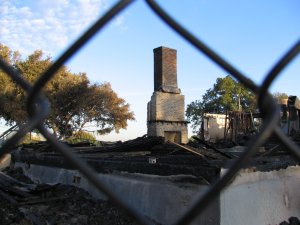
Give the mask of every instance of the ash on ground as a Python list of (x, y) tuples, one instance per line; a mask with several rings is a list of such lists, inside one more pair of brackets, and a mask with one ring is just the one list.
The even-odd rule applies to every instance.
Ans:
[[(79, 188), (62, 184), (52, 185), (38, 184), (34, 190), (30, 190), (30, 194), (26, 194), (26, 186), (22, 187), (18, 186), (19, 189), (9, 190), (9, 188), (2, 188), (6, 185), (1, 183), (0, 194), (1, 194), (0, 219), (2, 225), (88, 225), (99, 225), (97, 224), (106, 225), (134, 225), (138, 223), (121, 210), (109, 202), (94, 199), (85, 191)], [(32, 187), (33, 183), (29, 178), (24, 175), (21, 169), (10, 169), (3, 172), (8, 175), (23, 183), (28, 184), (28, 188)]]

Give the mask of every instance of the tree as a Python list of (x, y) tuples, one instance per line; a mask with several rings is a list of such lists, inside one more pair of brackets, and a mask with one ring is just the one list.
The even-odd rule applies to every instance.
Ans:
[(278, 102), (279, 102), (285, 99), (288, 99), (289, 95), (285, 93), (277, 92), (276, 92), (273, 94), (273, 98)]
[(199, 127), (202, 121), (202, 117), (204, 113), (216, 113), (223, 114), (227, 111), (239, 111), (244, 110), (255, 111), (257, 107), (255, 94), (238, 82), (232, 78), (229, 75), (223, 78), (217, 78), (216, 82), (213, 86), (213, 88), (208, 89), (204, 95), (202, 96), (202, 100), (196, 100), (187, 105), (186, 115), (193, 128), (195, 132), (199, 131)]
[[(22, 115), (18, 115), (20, 106), (18, 104), (14, 110), (13, 106), (10, 103), (16, 99), (17, 98), (18, 98), (16, 91), (16, 86), (6, 74), (0, 69), (0, 93), (1, 91), (0, 98), (0, 115), (9, 123), (11, 123), (10, 116), (12, 114), (14, 114), (14, 117), (17, 118)], [(6, 46), (0, 43), (0, 54), (2, 58), (5, 61), (9, 64), (13, 65), (19, 61), (19, 56), (21, 55), (17, 52), (14, 52)]]
[[(60, 137), (66, 137), (71, 136), (73, 132), (80, 131), (87, 124), (95, 125), (99, 134), (103, 134), (108, 133), (114, 130), (118, 133), (120, 129), (127, 129), (127, 120), (134, 120), (134, 114), (130, 110), (129, 105), (113, 91), (109, 83), (95, 84), (90, 83), (85, 73), (80, 73), (76, 74), (72, 73), (64, 65), (56, 74), (51, 81), (47, 83), (43, 90), (50, 102), (51, 106), (51, 113), (44, 123), (47, 127), (53, 130), (53, 133)], [(7, 76), (4, 72), (0, 70), (0, 117), (4, 118), (8, 124), (20, 124), (26, 121), (28, 117), (25, 109), (26, 93)], [(28, 81), (33, 84), (46, 69), (51, 66), (52, 62), (51, 57), (43, 57), (43, 51), (36, 51), (24, 60), (17, 57), (17, 53), (13, 52), (6, 46), (0, 44), (0, 55), (9, 63)]]
[[(300, 107), (300, 101), (298, 97), (296, 96), (286, 94), (288, 93), (275, 92), (273, 95), (273, 97), (278, 104), (290, 104), (294, 105), (298, 110)], [(287, 101), (292, 101), (290, 102)]]
[(65, 140), (70, 144), (75, 144), (85, 142), (91, 143), (92, 144), (96, 144), (96, 139), (94, 135), (88, 132), (82, 130), (77, 132), (76, 132), (72, 134), (73, 135), (69, 137)]

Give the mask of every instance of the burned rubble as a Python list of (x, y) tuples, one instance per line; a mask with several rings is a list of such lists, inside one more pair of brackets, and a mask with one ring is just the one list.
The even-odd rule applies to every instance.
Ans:
[(294, 217), (291, 217), (287, 220), (290, 222), (284, 221), (278, 225), (300, 225), (300, 222), (298, 218)]
[[(1, 173), (0, 192), (1, 197), (4, 201), (1, 208), (1, 217), (4, 224), (92, 224), (136, 224), (114, 205), (107, 202), (95, 199), (86, 192), (80, 188), (61, 184), (51, 185), (34, 183), (23, 174), (22, 169), (18, 168), (13, 169), (13, 165), (19, 162), (29, 165), (41, 165), (60, 168), (75, 169), (58, 151), (46, 142), (30, 144), (20, 146), (12, 152), (12, 168)], [(79, 157), (84, 160), (99, 173), (109, 174), (126, 172), (158, 175), (165, 176), (186, 174), (192, 177), (177, 178), (176, 182), (183, 183), (205, 184), (209, 185), (219, 178), (221, 168), (227, 168), (242, 152), (245, 146), (236, 146), (228, 148), (220, 148), (220, 144), (204, 142), (200, 140), (185, 144), (179, 144), (166, 140), (162, 137), (150, 137), (144, 136), (134, 140), (105, 144), (101, 146), (82, 144), (78, 146), (73, 145), (72, 151)], [(258, 151), (249, 164), (244, 166), (254, 171), (266, 171), (277, 170), (299, 164), (281, 145), (273, 140)], [(231, 143), (224, 143), (225, 147), (231, 146)]]
[[(226, 112), (226, 115), (210, 114), (204, 114), (200, 138), (195, 136), (188, 143), (187, 132), (187, 123), (184, 119), (184, 97), (177, 85), (176, 51), (165, 47), (155, 49), (155, 89), (148, 106), (148, 113), (147, 120), (148, 130), (147, 135), (128, 141), (69, 144), (73, 153), (96, 171), (106, 181), (110, 179), (111, 187), (121, 185), (133, 185), (127, 188), (125, 193), (132, 192), (136, 201), (135, 207), (145, 209), (142, 213), (153, 220), (153, 224), (170, 224), (173, 218), (173, 210), (184, 209), (200, 191), (205, 190), (222, 177), (222, 172), (226, 171), (243, 153), (247, 147), (247, 141), (260, 130), (257, 121), (261, 115), (248, 112)], [(11, 152), (11, 168), (0, 173), (0, 195), (3, 200), (0, 210), (0, 218), (3, 224), (46, 225), (53, 224), (137, 224), (130, 218), (121, 210), (109, 202), (97, 199), (82, 189), (76, 187), (82, 178), (76, 167), (63, 157), (56, 147), (51, 145), (47, 141), (36, 143), (20, 145)], [(282, 179), (285, 169), (298, 165), (300, 163), (272, 136), (264, 146), (259, 147), (247, 165), (243, 165), (244, 172), (270, 172), (271, 176)], [(54, 176), (61, 172), (65, 172), (66, 177), (71, 178), (72, 186), (59, 183), (49, 184), (33, 182), (22, 173), (34, 166), (41, 166), (44, 171), (55, 168)], [(300, 110), (291, 103), (282, 107), (283, 111), (281, 128), (286, 129), (288, 135), (299, 145), (299, 120)], [(221, 210), (226, 211), (220, 201), (227, 199), (227, 204), (233, 207), (236, 202), (236, 194), (231, 195), (231, 191), (237, 187), (233, 185), (232, 189), (227, 191), (227, 197), (217, 199), (207, 211), (201, 219), (201, 224), (211, 225), (220, 224), (220, 218)], [(251, 187), (254, 191), (257, 186), (262, 187), (261, 180), (263, 173), (257, 173), (253, 180), (248, 183), (247, 176), (240, 175), (242, 182), (247, 182), (247, 187), (240, 191), (248, 191), (254, 179), (256, 183)], [(300, 221), (295, 217), (291, 217), (288, 222), (284, 221), (279, 225), (297, 225)], [(142, 202), (144, 188), (148, 190), (148, 201)], [(289, 207), (289, 196), (284, 193), (284, 205)], [(166, 217), (163, 212), (169, 212), (164, 208), (174, 207)], [(115, 174), (124, 176), (116, 182)], [(274, 175), (273, 171), (280, 171), (280, 176)], [(154, 199), (160, 203), (153, 208)], [(231, 213), (237, 209), (226, 213), (231, 220)], [(289, 173), (294, 173), (289, 171), (284, 175), (291, 177)], [(138, 176), (131, 180), (125, 178)], [(258, 196), (257, 192), (249, 198)], [(284, 185), (289, 180), (283, 180)], [(157, 207), (155, 212), (150, 211)], [(279, 188), (282, 183), (278, 182)], [(164, 197), (171, 192), (170, 196)], [(109, 174), (110, 178), (104, 176)], [(140, 192), (135, 191), (140, 188)], [(156, 194), (156, 199), (152, 196)], [(165, 203), (170, 204), (165, 207)]]
[[(165, 175), (187, 174), (207, 180), (212, 181), (219, 176), (219, 169), (222, 167), (227, 167), (242, 154), (246, 147), (244, 146), (237, 146), (228, 142), (223, 143), (224, 148), (220, 148), (221, 143), (211, 143), (199, 140), (185, 144), (180, 144), (166, 140), (162, 137), (150, 137), (144, 136), (136, 139), (124, 142), (117, 142), (113, 144), (99, 146), (91, 145), (77, 147), (73, 145), (72, 151), (79, 157), (83, 159), (98, 172), (107, 173), (114, 171), (124, 171), (134, 173), (139, 173), (161, 175)], [(43, 165), (69, 169), (76, 169), (53, 147), (46, 142), (20, 146), (12, 154), (12, 158), (14, 162), (25, 162), (31, 164)], [(297, 160), (289, 153), (285, 149), (280, 143), (273, 139), (259, 149), (248, 165), (244, 167), (254, 167), (258, 170), (265, 171), (286, 168), (287, 166), (298, 165)]]
[(109, 202), (95, 199), (85, 191), (77, 187), (60, 184), (53, 185), (41, 184), (34, 184), (29, 178), (25, 176), (20, 168), (18, 169), (7, 169), (0, 173), (1, 180), (0, 185), (0, 195), (2, 199), (0, 209), (0, 220), (2, 225), (71, 225), (76, 225), (89, 224), (93, 225), (104, 224), (118, 225), (137, 224), (134, 220), (129, 217), (120, 209)]

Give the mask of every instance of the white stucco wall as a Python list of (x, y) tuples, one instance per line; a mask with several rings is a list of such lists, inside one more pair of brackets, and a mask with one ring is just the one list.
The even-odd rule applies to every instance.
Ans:
[(214, 114), (206, 113), (204, 116), (204, 128), (205, 140), (213, 142), (215, 142), (219, 140), (224, 138), (225, 123), (226, 115), (222, 114)]
[[(252, 172), (242, 171), (221, 195), (220, 199), (221, 209), (221, 225), (252, 225), (256, 224), (265, 225), (277, 225), (281, 222), (293, 216), (300, 218), (300, 166), (295, 167), (290, 167), (284, 170), (265, 172)], [(224, 173), (225, 169), (221, 172)]]

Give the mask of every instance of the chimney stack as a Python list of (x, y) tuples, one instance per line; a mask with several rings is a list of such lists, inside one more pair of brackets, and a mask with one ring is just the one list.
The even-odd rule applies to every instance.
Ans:
[(184, 96), (180, 94), (181, 92), (177, 85), (177, 50), (165, 47), (158, 47), (153, 50), (154, 54), (154, 92), (148, 105), (147, 126), (148, 130), (147, 132), (148, 136), (162, 136), (167, 140), (179, 143), (188, 143), (187, 130), (187, 123), (184, 119), (185, 110), (184, 105)]
[(154, 54), (154, 91), (160, 91), (179, 94), (180, 93), (180, 89), (178, 89), (177, 82), (177, 51), (174, 49), (163, 47), (158, 47), (153, 50)]

